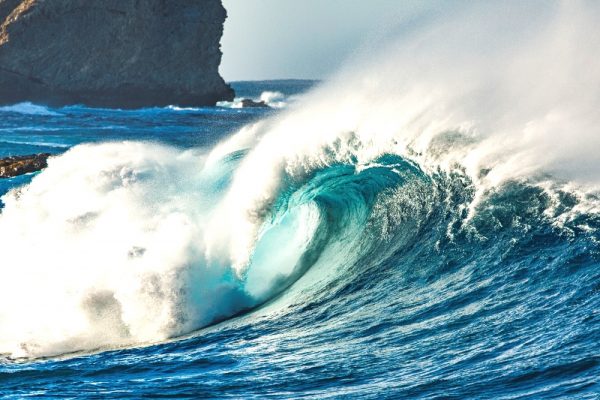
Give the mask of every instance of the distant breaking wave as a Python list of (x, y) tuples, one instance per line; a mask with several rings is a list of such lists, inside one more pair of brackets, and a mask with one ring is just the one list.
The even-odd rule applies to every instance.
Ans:
[[(257, 102), (264, 102), (267, 106), (278, 109), (284, 108), (288, 105), (290, 100), (295, 100), (293, 99), (286, 99), (282, 93), (278, 92), (269, 91), (265, 91), (257, 98), (251, 99)], [(243, 98), (238, 97), (232, 102), (220, 102), (216, 105), (220, 107), (235, 108), (242, 108), (242, 102)]]
[(56, 112), (52, 111), (47, 107), (30, 103), (28, 102), (13, 105), (0, 107), (0, 112), (10, 112), (24, 114), (35, 115), (54, 116), (58, 116), (62, 115)]

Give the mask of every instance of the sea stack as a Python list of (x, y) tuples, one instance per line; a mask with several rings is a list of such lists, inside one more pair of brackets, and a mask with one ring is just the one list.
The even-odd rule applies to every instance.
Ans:
[(167, 105), (198, 106), (214, 105), (219, 100), (233, 101), (234, 92), (224, 81), (218, 72), (221, 56), (220, 44), (226, 12), (220, 0), (0, 0), (0, 104), (11, 104), (27, 101), (53, 106), (80, 104), (96, 107), (121, 108), (136, 108)]

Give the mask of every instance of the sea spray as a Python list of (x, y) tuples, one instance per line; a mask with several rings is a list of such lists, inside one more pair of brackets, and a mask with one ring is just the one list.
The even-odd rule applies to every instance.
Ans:
[[(249, 307), (269, 296), (269, 287), (248, 294), (243, 290), (244, 280), (232, 270), (228, 259), (211, 258), (204, 243), (214, 232), (205, 230), (236, 160), (224, 160), (209, 167), (204, 165), (204, 156), (195, 152), (180, 152), (163, 146), (139, 143), (110, 143), (99, 145), (81, 145), (50, 161), (49, 168), (26, 186), (13, 190), (3, 198), (5, 206), (0, 217), (0, 239), (3, 259), (2, 280), (8, 284), (0, 294), (3, 307), (0, 312), (0, 352), (17, 357), (55, 354), (132, 343), (153, 342), (184, 333)], [(281, 272), (262, 269), (262, 278), (268, 281), (270, 274), (281, 277)], [(304, 239), (298, 244), (302, 250)]]

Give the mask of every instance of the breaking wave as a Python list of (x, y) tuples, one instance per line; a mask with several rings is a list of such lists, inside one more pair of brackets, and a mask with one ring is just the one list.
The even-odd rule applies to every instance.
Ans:
[(30, 115), (55, 116), (60, 116), (61, 114), (53, 111), (46, 107), (41, 105), (37, 105), (29, 102), (23, 102), (25, 103), (14, 104), (16, 105), (2, 106), (0, 108), (0, 112), (7, 112), (23, 114)]
[[(304, 302), (350, 305), (361, 292), (376, 304), (379, 298), (366, 287), (378, 287), (383, 297), (396, 296), (409, 281), (424, 289), (449, 284), (439, 299), (420, 294), (424, 303), (439, 310), (432, 324), (443, 330), (465, 315), (478, 319), (510, 309), (511, 299), (502, 297), (495, 306), (484, 301), (463, 308), (464, 298), (499, 282), (542, 301), (558, 315), (575, 299), (588, 308), (595, 302), (593, 280), (557, 299), (548, 294), (549, 278), (570, 283), (582, 279), (573, 269), (591, 274), (600, 254), (600, 204), (597, 191), (598, 177), (600, 60), (595, 55), (600, 39), (595, 27), (599, 11), (571, 3), (546, 8), (531, 20), (500, 8), (477, 20), (464, 15), (443, 23), (434, 18), (426, 30), (417, 30), (388, 45), (380, 55), (356, 64), (298, 101), (294, 108), (244, 128), (210, 151), (182, 151), (154, 144), (125, 142), (78, 146), (50, 160), (48, 169), (2, 198), (5, 206), (0, 217), (4, 288), (0, 294), (0, 352), (13, 357), (33, 357), (162, 341), (235, 316), (266, 303), (258, 313)], [(507, 20), (513, 29), (505, 35)], [(477, 21), (466, 26), (458, 21)]]
[[(277, 109), (282, 109), (289, 105), (289, 101), (294, 100), (294, 96), (290, 99), (286, 98), (281, 92), (268, 91), (265, 91), (257, 98), (250, 99), (259, 103), (264, 103), (266, 106)], [(230, 102), (224, 101), (217, 104), (219, 107), (234, 108), (243, 108), (242, 102), (243, 98), (237, 98)]]

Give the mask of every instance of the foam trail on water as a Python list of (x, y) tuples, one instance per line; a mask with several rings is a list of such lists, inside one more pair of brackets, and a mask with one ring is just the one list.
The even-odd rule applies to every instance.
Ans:
[(50, 147), (61, 148), (67, 148), (71, 145), (55, 143), (44, 141), (28, 141), (8, 140), (0, 140), (0, 143), (15, 144), (21, 145), (38, 146)]
[[(294, 98), (290, 99), (286, 98), (284, 94), (280, 92), (272, 91), (265, 91), (257, 98), (251, 99), (257, 102), (264, 102), (268, 106), (272, 108), (280, 109), (284, 108), (288, 106), (290, 100), (294, 100)], [(220, 107), (233, 108), (242, 108), (242, 98), (237, 98), (232, 102), (223, 101), (216, 104)]]

